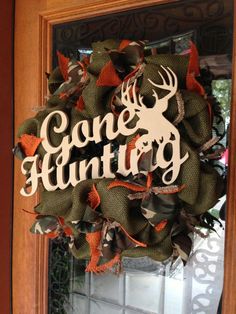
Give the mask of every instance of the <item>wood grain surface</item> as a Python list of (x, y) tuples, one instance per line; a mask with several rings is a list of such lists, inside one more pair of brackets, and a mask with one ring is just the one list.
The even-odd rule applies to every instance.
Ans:
[(9, 0), (2, 0), (0, 3), (0, 39), (1, 43), (0, 52), (0, 60), (1, 68), (0, 83), (2, 91), (0, 94), (0, 141), (1, 145), (0, 152), (0, 172), (1, 176), (0, 201), (1, 206), (0, 209), (0, 313), (10, 313), (11, 307), (11, 255), (12, 221), (12, 205), (13, 183), (13, 157), (12, 153), (13, 141), (13, 64), (13, 1)]

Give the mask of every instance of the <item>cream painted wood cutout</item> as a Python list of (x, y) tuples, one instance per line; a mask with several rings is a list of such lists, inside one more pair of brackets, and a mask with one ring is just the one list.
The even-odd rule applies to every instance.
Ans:
[[(70, 163), (71, 151), (73, 147), (80, 148), (87, 146), (89, 142), (93, 142), (98, 143), (102, 141), (102, 131), (105, 127), (105, 135), (108, 140), (112, 141), (119, 135), (128, 136), (132, 135), (141, 130), (142, 135), (138, 139), (135, 144), (135, 148), (131, 151), (129, 168), (127, 165), (127, 144), (119, 146), (117, 161), (117, 172), (124, 176), (140, 174), (139, 162), (144, 153), (151, 153), (152, 158), (149, 171), (153, 171), (158, 168), (165, 170), (162, 176), (162, 182), (167, 185), (171, 184), (177, 179), (181, 165), (186, 161), (189, 156), (188, 151), (182, 158), (180, 151), (180, 136), (176, 127), (164, 117), (163, 113), (167, 110), (169, 99), (175, 95), (177, 91), (178, 85), (176, 74), (168, 67), (161, 66), (163, 73), (158, 72), (162, 80), (162, 84), (157, 84), (148, 78), (148, 80), (152, 86), (168, 91), (167, 95), (160, 99), (154, 87), (152, 90), (155, 101), (153, 108), (148, 108), (144, 103), (143, 96), (136, 92), (137, 79), (132, 83), (129, 81), (123, 83), (121, 89), (121, 103), (125, 108), (119, 115), (117, 119), (113, 113), (107, 113), (104, 117), (98, 116), (93, 119), (91, 124), (88, 120), (83, 120), (77, 123), (73, 128), (71, 134), (63, 137), (61, 144), (57, 146), (53, 146), (48, 135), (51, 128), (50, 122), (57, 116), (61, 124), (52, 130), (58, 134), (66, 132), (69, 124), (69, 118), (65, 112), (58, 110), (52, 112), (44, 119), (40, 132), (40, 136), (43, 140), (42, 145), (46, 152), (39, 167), (40, 157), (38, 154), (26, 157), (22, 163), (21, 170), (23, 174), (28, 176), (25, 184), (31, 188), (22, 188), (20, 192), (23, 196), (32, 196), (37, 190), (40, 180), (46, 190), (51, 191), (58, 189), (64, 190), (70, 185), (75, 186), (80, 182), (89, 178), (89, 173), (91, 169), (92, 179), (110, 178), (114, 178), (115, 176), (111, 169), (111, 163), (113, 158), (115, 158), (115, 154), (112, 150), (111, 142), (103, 147), (103, 155), (100, 157), (94, 157), (89, 160), (85, 159), (81, 161), (77, 161)], [(165, 150), (167, 145), (171, 146), (171, 156), (165, 157)], [(51, 182), (50, 175), (56, 171), (56, 185)], [(65, 167), (69, 164), (69, 178), (65, 180)], [(57, 154), (55, 165), (51, 166), (53, 154)], [(137, 122), (133, 128), (128, 125), (136, 118)], [(30, 171), (26, 168), (30, 163)], [(166, 80), (163, 75), (165, 72)]]

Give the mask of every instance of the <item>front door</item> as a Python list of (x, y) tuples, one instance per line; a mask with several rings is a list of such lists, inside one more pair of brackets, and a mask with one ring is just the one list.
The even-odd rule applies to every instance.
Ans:
[[(46, 87), (46, 80), (43, 73), (51, 70), (56, 26), (68, 22), (86, 19), (122, 11), (166, 3), (173, 3), (174, 1), (81, 1), (79, 6), (77, 0), (62, 1), (58, 0), (40, 1), (33, 3), (29, 0), (16, 1), (15, 42), (15, 128), (17, 129), (22, 121), (33, 116), (35, 112), (44, 102), (44, 98), (47, 94)], [(18, 193), (24, 183), (24, 179), (20, 172), (20, 162), (16, 161), (15, 168), (14, 225), (13, 256), (13, 313), (26, 314), (31, 313), (44, 314), (48, 312), (48, 242), (45, 238), (32, 235), (28, 231), (35, 217), (29, 213), (38, 202), (38, 197), (24, 198)], [(228, 306), (224, 308), (224, 313), (234, 313), (236, 302), (233, 296), (234, 277), (236, 273), (233, 269), (233, 263), (232, 259), (234, 238), (233, 219), (236, 213), (233, 190), (235, 183), (234, 175), (235, 161), (231, 158), (230, 178), (228, 202), (227, 240), (226, 244), (225, 297)], [(123, 302), (119, 314), (131, 307), (130, 313), (132, 313), (132, 306), (141, 310), (148, 310), (143, 307), (144, 302), (139, 303), (133, 299), (131, 295), (126, 295), (129, 299), (128, 307)], [(155, 278), (151, 275), (149, 279), (151, 285), (157, 286), (161, 295), (163, 291), (163, 277)], [(207, 8), (210, 20), (216, 11), (220, 14), (222, 7), (210, 2)], [(125, 280), (122, 276), (117, 284), (119, 289), (124, 289), (124, 281), (129, 280), (131, 292), (134, 277), (131, 272)], [(231, 132), (231, 143), (232, 151), (236, 141), (236, 132), (232, 127)], [(170, 22), (166, 27), (175, 32), (178, 25)], [(103, 285), (99, 282), (94, 282), (94, 285), (88, 288), (96, 294), (96, 285)], [(142, 278), (136, 277), (140, 285), (140, 289), (144, 289)], [(190, 16), (194, 6), (190, 6), (186, 14)], [(122, 302), (119, 298), (115, 292), (116, 302)], [(79, 295), (80, 303), (85, 299)], [(163, 304), (158, 303), (159, 308), (163, 309)], [(93, 278), (86, 278), (91, 284)], [(122, 290), (122, 299), (126, 292)], [(153, 311), (152, 304), (148, 311)], [(236, 109), (230, 114), (235, 115)], [(147, 23), (153, 21), (147, 19)], [(95, 309), (93, 313), (99, 312)], [(67, 31), (65, 27), (65, 37)]]

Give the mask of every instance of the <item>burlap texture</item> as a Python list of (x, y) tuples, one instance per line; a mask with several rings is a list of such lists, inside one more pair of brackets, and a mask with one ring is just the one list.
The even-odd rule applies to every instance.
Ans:
[(169, 235), (159, 244), (154, 245), (146, 248), (139, 248), (141, 247), (130, 249), (132, 250), (125, 250), (122, 254), (122, 256), (127, 257), (134, 257), (132, 258), (139, 257), (143, 257), (147, 256), (154, 260), (159, 261), (164, 261), (171, 256), (173, 252), (173, 248), (170, 235)]
[(206, 165), (208, 164), (202, 162), (200, 168), (200, 177), (198, 193), (197, 197), (194, 204), (190, 206), (186, 203), (186, 207), (190, 213), (194, 215), (198, 215), (203, 213), (207, 211), (206, 209), (210, 209), (216, 204), (218, 200), (222, 195), (223, 190), (224, 188), (222, 179), (216, 170), (209, 165)]
[(96, 85), (97, 77), (91, 74), (89, 74), (89, 82), (85, 89), (83, 90), (82, 95), (85, 105), (85, 110), (88, 118), (93, 118), (99, 115), (104, 115), (106, 112), (106, 97), (108, 97), (108, 92), (113, 88), (109, 87), (101, 87)]
[(103, 67), (110, 59), (108, 52), (109, 50), (118, 49), (120, 41), (118, 40), (108, 39), (110, 40), (101, 41), (93, 43), (92, 46), (93, 51), (92, 56), (92, 61), (88, 67), (88, 72), (96, 76), (98, 76), (101, 71)]

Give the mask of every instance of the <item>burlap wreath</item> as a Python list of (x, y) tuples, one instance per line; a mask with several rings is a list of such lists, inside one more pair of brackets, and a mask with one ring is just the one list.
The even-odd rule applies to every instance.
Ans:
[[(18, 132), (19, 142), (15, 150), (16, 155), (21, 158), (38, 153), (41, 159), (45, 153), (39, 135), (42, 122), (49, 113), (55, 110), (63, 110), (70, 118), (70, 124), (65, 134), (55, 134), (52, 127), (49, 131), (51, 142), (58, 146), (64, 135), (69, 135), (73, 127), (77, 122), (85, 119), (90, 120), (97, 116), (111, 112), (118, 117), (123, 105), (118, 103), (121, 82), (138, 78), (138, 91), (144, 98), (149, 107), (153, 106), (152, 87), (148, 82), (148, 78), (158, 83), (161, 79), (158, 73), (162, 66), (167, 66), (175, 72), (178, 78), (178, 94), (171, 98), (165, 116), (170, 121), (176, 125), (181, 136), (181, 154), (189, 152), (189, 158), (182, 166), (174, 188), (169, 189), (161, 184), (159, 170), (145, 176), (141, 175), (135, 177), (97, 180), (89, 179), (81, 182), (74, 187), (50, 192), (42, 189), (39, 203), (35, 208), (36, 220), (30, 231), (34, 233), (45, 234), (50, 237), (65, 236), (70, 238), (70, 250), (76, 258), (91, 258), (87, 271), (101, 272), (119, 263), (122, 256), (136, 257), (147, 256), (158, 261), (164, 261), (172, 255), (179, 254), (185, 263), (190, 253), (192, 243), (188, 235), (192, 230), (204, 236), (204, 233), (197, 227), (213, 228), (215, 218), (208, 213), (221, 195), (223, 188), (221, 177), (207, 160), (207, 155), (216, 141), (212, 138), (211, 107), (204, 97), (204, 89), (195, 78), (199, 73), (196, 47), (191, 43), (191, 53), (187, 55), (160, 55), (144, 56), (144, 44), (140, 42), (107, 40), (92, 44), (93, 51), (90, 61), (86, 58), (79, 62), (65, 57), (58, 53), (59, 65), (49, 76), (48, 83), (51, 94), (44, 108), (20, 126)], [(98, 145), (89, 144), (87, 148), (74, 150), (70, 159), (79, 160), (99, 155), (106, 138), (103, 143)], [(130, 143), (130, 150), (135, 141), (136, 134), (128, 138), (121, 136), (114, 141), (114, 148), (122, 143)], [(144, 156), (140, 167), (146, 169), (148, 162), (148, 156)], [(55, 118), (52, 123), (57, 126), (60, 122)]]

